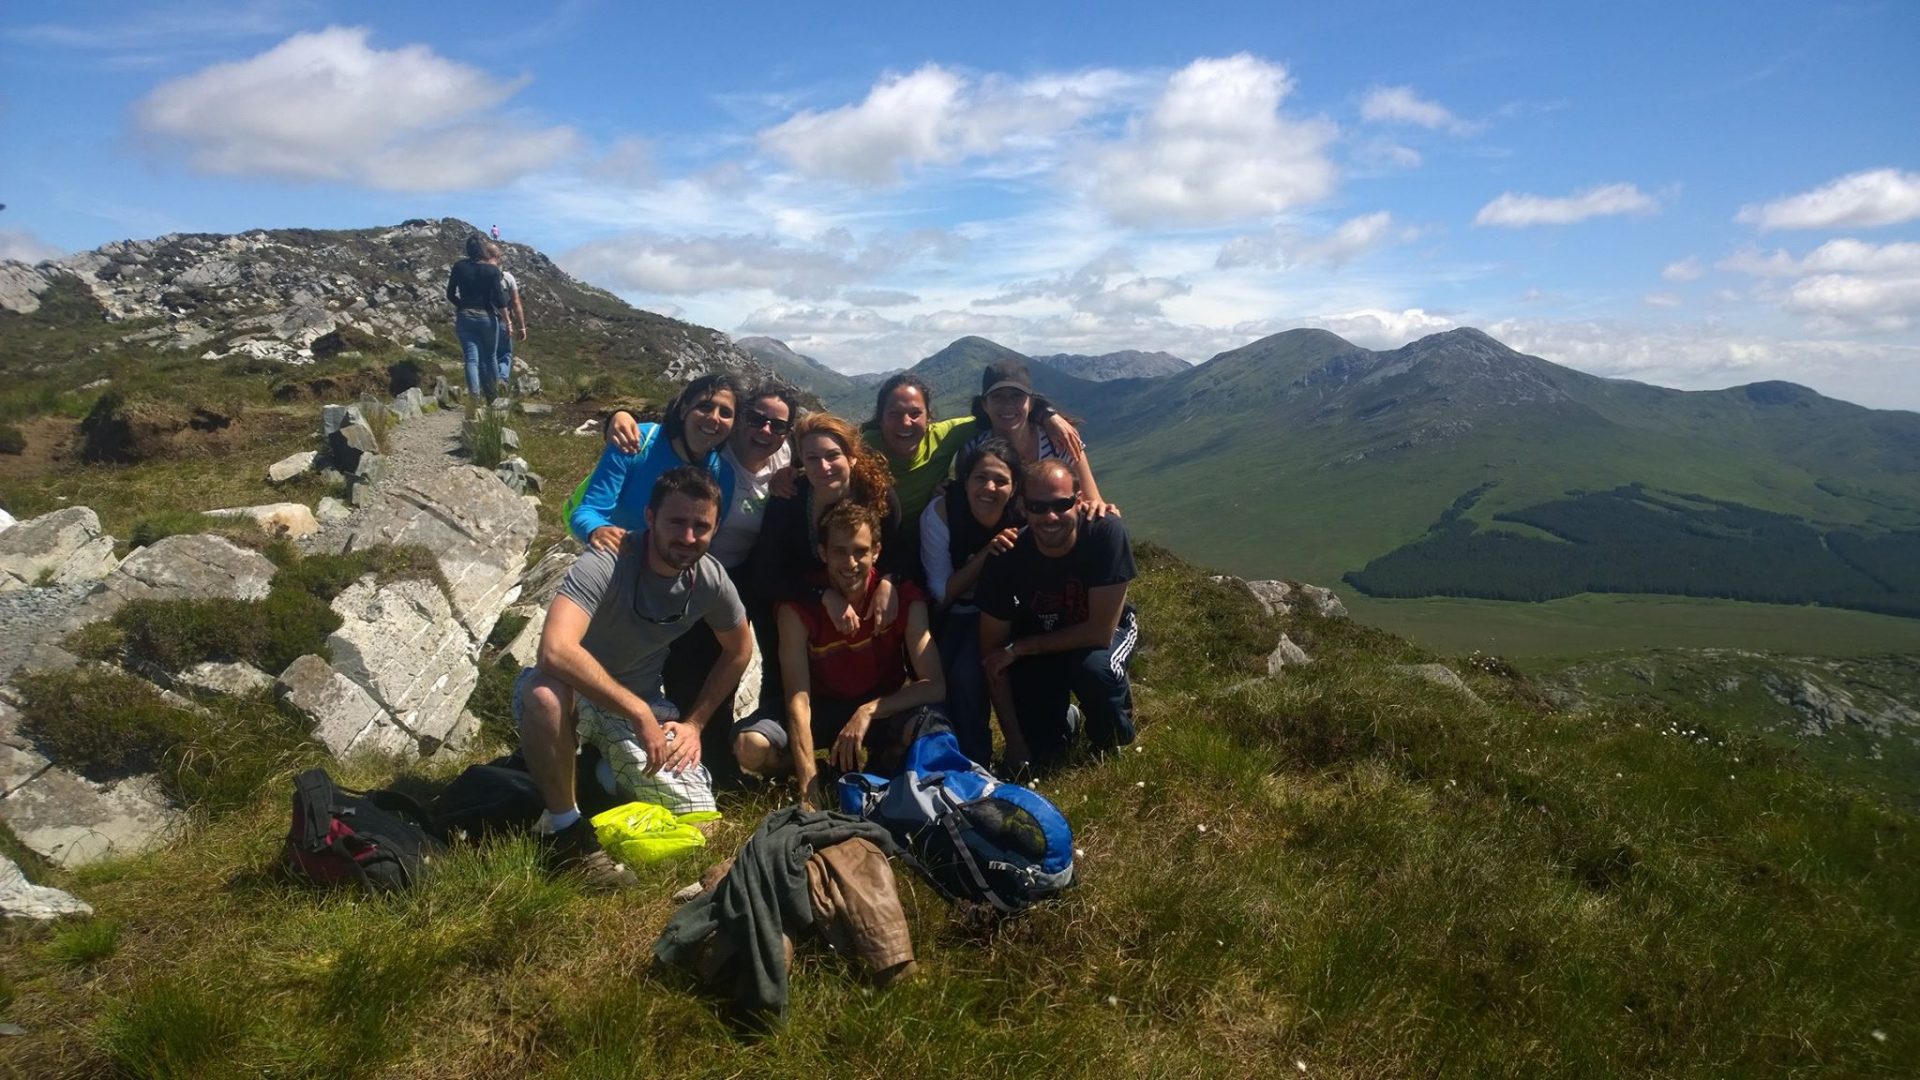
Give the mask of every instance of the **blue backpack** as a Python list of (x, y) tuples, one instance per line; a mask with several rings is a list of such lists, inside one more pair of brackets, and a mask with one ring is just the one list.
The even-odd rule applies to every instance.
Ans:
[(901, 774), (890, 780), (866, 773), (845, 773), (837, 783), (842, 812), (870, 820), (886, 828), (908, 855), (908, 862), (949, 900), (985, 903), (1008, 915), (1058, 894), (1076, 882), (1071, 826), (1058, 808), (1040, 794), (1021, 785), (1001, 782), (961, 752), (954, 734), (943, 730), (920, 736), (908, 749)]

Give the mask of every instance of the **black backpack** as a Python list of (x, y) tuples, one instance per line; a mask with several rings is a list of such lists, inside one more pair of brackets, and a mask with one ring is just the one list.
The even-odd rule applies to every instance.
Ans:
[(338, 787), (325, 771), (316, 767), (297, 776), (292, 801), (292, 823), (283, 849), (284, 862), (291, 875), (322, 885), (359, 884), (370, 892), (396, 892), (415, 884), (443, 847), (430, 828), (431, 817), (416, 801), (392, 790), (355, 791)]

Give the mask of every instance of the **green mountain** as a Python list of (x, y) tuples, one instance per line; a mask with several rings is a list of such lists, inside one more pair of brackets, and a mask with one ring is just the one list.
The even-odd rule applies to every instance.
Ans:
[[(1920, 584), (1903, 569), (1920, 527), (1920, 415), (1864, 409), (1782, 382), (1694, 393), (1594, 377), (1513, 351), (1480, 331), (1461, 328), (1382, 353), (1363, 349), (1321, 330), (1279, 333), (1162, 380), (1100, 384), (1084, 408), (1101, 482), (1143, 531), (1239, 572), (1329, 578), (1363, 571), (1382, 556), (1409, 549), (1402, 575), (1381, 595), (1447, 595), (1537, 599), (1592, 590), (1740, 597), (1721, 581), (1692, 582), (1694, 568), (1644, 576), (1585, 565), (1598, 550), (1613, 562), (1670, 563), (1677, 551), (1647, 542), (1662, 535), (1650, 525), (1716, 537), (1685, 554), (1747, 567), (1797, 565), (1824, 581), (1806, 594), (1752, 596), (1903, 612), (1920, 600)], [(1514, 560), (1553, 562), (1570, 546), (1582, 551), (1529, 592), (1506, 587)], [(1364, 589), (1382, 583), (1361, 573), (1350, 580)], [(1592, 502), (1598, 493), (1616, 493), (1609, 505)], [(1897, 599), (1876, 608), (1869, 593)], [(1621, 524), (1627, 509), (1643, 520)]]
[(1138, 350), (1123, 350), (1102, 355), (1056, 354), (1032, 357), (1035, 361), (1077, 377), (1094, 381), (1107, 381), (1125, 378), (1149, 378), (1179, 373), (1192, 367), (1189, 362), (1166, 352), (1145, 352)]
[(799, 387), (810, 390), (823, 400), (834, 401), (846, 398), (857, 389), (852, 379), (813, 358), (794, 351), (783, 342), (770, 337), (751, 336), (734, 340), (735, 346), (769, 368), (781, 378)]

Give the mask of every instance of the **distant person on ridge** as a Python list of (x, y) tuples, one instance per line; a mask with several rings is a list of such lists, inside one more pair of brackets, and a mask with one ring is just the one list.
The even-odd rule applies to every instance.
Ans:
[[(653, 486), (645, 514), (645, 530), (629, 535), (616, 554), (595, 546), (583, 553), (567, 575), (548, 610), (537, 666), (523, 670), (515, 686), (512, 707), (527, 762), (546, 807), (536, 828), (550, 870), (578, 869), (599, 887), (634, 883), (634, 876), (603, 853), (590, 823), (580, 815), (575, 787), (576, 747), (581, 740), (595, 744), (613, 769), (617, 784), (628, 796), (682, 813), (715, 808), (710, 777), (702, 762), (702, 729), (726, 704), (751, 654), (751, 635), (741, 603), (723, 568), (706, 553), (717, 524), (721, 491), (701, 468), (685, 466), (666, 471)], [(671, 643), (703, 620), (722, 646), (689, 708), (682, 709), (661, 690)]]
[(1005, 738), (1005, 764), (1012, 774), (1030, 765), (1045, 769), (1060, 763), (1070, 746), (1075, 728), (1069, 697), (1078, 699), (1090, 744), (1099, 752), (1132, 742), (1134, 729), (1128, 668), (1139, 633), (1135, 613), (1127, 601), (1127, 584), (1136, 574), (1127, 530), (1117, 515), (1090, 516), (1071, 467), (1056, 459), (1028, 465), (1021, 482), (1022, 506), (1029, 526), (1007, 553), (987, 560), (974, 594), (980, 610), (980, 645), (987, 686)]
[[(903, 616), (882, 629), (870, 618), (849, 634), (836, 627), (816, 601), (789, 598), (777, 607), (780, 664), (786, 701), (736, 726), (734, 755), (744, 769), (765, 776), (792, 771), (802, 802), (817, 809), (830, 808), (812, 785), (818, 771), (815, 748), (828, 748), (830, 763), (841, 772), (866, 768), (892, 775), (909, 740), (926, 723), (942, 719), (938, 706), (945, 694), (944, 676), (930, 635), (928, 607), (917, 587), (908, 580), (898, 585)], [(842, 499), (824, 513), (817, 528), (817, 550), (826, 567), (816, 584), (830, 585), (857, 607), (863, 606), (880, 579), (876, 564), (881, 551), (879, 514), (868, 504)]]
[(496, 354), (500, 336), (500, 318), (507, 302), (504, 284), (499, 267), (488, 261), (490, 247), (497, 257), (497, 248), (477, 232), (467, 238), (465, 246), (466, 257), (451, 266), (445, 297), (456, 307), (455, 334), (462, 347), (468, 393), (478, 397), (483, 408), (496, 396), (498, 377)]

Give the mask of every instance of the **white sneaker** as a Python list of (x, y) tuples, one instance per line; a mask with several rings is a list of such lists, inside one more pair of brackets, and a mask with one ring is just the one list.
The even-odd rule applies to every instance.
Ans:
[(1066, 714), (1066, 726), (1070, 736), (1078, 733), (1082, 727), (1083, 719), (1082, 713), (1077, 704), (1069, 703)]

